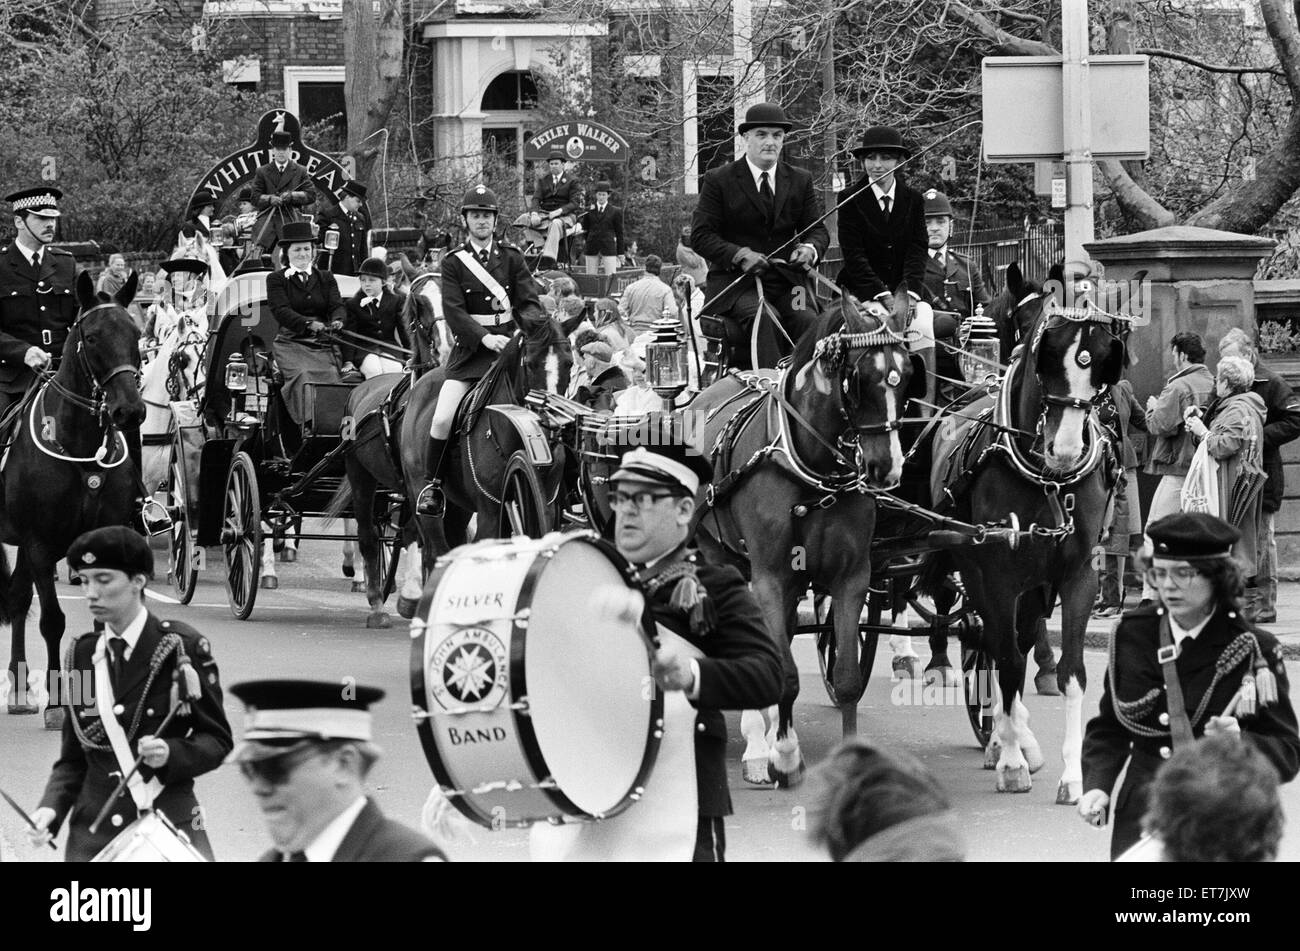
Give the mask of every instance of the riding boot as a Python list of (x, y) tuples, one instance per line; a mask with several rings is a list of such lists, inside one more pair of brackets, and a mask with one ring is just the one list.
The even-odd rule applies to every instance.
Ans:
[(422, 516), (440, 518), (444, 515), (446, 502), (442, 489), (441, 470), (447, 444), (447, 440), (430, 437), (426, 452), (426, 486), (421, 492), (416, 503), (416, 514)]
[(135, 501), (136, 530), (147, 537), (168, 532), (172, 526), (172, 519), (166, 508), (152, 497), (152, 491), (142, 482), (142, 439), (139, 429), (125, 434), (129, 457), (136, 471), (140, 495)]

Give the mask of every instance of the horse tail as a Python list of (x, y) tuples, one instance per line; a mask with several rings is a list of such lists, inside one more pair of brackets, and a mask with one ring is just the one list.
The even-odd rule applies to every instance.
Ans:
[(924, 557), (916, 577), (916, 588), (923, 595), (934, 597), (944, 590), (944, 580), (953, 569), (952, 561), (947, 552), (940, 550), (929, 551)]
[(11, 571), (7, 556), (2, 545), (0, 547), (0, 625), (11, 625), (12, 619), (9, 604), (9, 592), (11, 585)]
[(352, 503), (353, 491), (350, 481), (345, 478), (341, 482), (326, 506), (324, 516), (324, 524), (328, 526), (339, 519)]

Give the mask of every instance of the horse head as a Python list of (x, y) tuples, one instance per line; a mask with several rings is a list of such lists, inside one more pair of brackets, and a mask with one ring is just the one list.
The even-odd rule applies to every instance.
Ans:
[(911, 303), (904, 287), (896, 291), (890, 312), (883, 318), (869, 313), (861, 303), (847, 293), (819, 319), (818, 325), (797, 343), (792, 365), (795, 369), (791, 400), (802, 415), (816, 426), (838, 431), (836, 445), (841, 450), (851, 450), (855, 468), (872, 487), (898, 484), (904, 459), (898, 432), (913, 367), (904, 337)]
[(560, 324), (538, 308), (524, 311), (517, 315), (522, 332), (521, 366), (526, 390), (539, 389), (562, 396), (567, 390), (573, 362), (571, 345)]
[(403, 312), (403, 320), (414, 337), (418, 338), (417, 353), (422, 346), (428, 353), (419, 353), (419, 359), (433, 366), (445, 365), (453, 344), (443, 322), (443, 310), (439, 276), (437, 272), (425, 272), (415, 277), (410, 286)]
[(83, 271), (77, 278), (76, 291), (81, 310), (65, 344), (60, 374), (73, 374), (75, 391), (97, 400), (102, 395), (104, 409), (114, 426), (122, 430), (136, 430), (146, 418), (146, 407), (139, 390), (140, 356), (140, 331), (126, 308), (134, 298), (138, 281), (134, 272), (117, 294), (96, 293), (89, 272)]

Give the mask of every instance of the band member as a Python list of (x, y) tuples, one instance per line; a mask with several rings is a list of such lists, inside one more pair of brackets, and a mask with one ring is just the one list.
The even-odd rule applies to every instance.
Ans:
[(586, 233), (585, 262), (587, 273), (614, 274), (618, 268), (618, 262), (625, 250), (623, 209), (610, 203), (612, 186), (607, 180), (599, 180), (595, 186), (595, 203), (583, 214), (582, 223)]
[[(945, 195), (932, 188), (923, 193), (925, 224), (929, 248), (924, 278), (924, 296), (936, 310), (957, 314), (960, 322), (972, 317), (977, 305), (988, 305), (990, 299), (978, 271), (968, 259), (949, 247), (954, 217), (951, 204)], [(938, 346), (935, 353), (937, 374), (950, 380), (962, 379), (956, 354), (947, 346)], [(940, 403), (947, 403), (959, 393), (955, 384), (939, 380)]]
[(232, 685), (231, 692), (248, 706), (248, 719), (242, 740), (228, 761), (238, 764), (262, 812), (275, 847), (260, 857), (263, 862), (383, 862), (444, 860), (444, 856), (430, 840), (383, 815), (375, 801), (364, 794), (365, 780), (382, 751), (372, 742), (372, 716), (368, 708), (384, 696), (383, 690), (366, 686), (298, 680), (258, 680)]
[(441, 266), (441, 292), (445, 321), (457, 340), (449, 358), (432, 421), (426, 459), (427, 484), (417, 499), (417, 514), (441, 518), (445, 508), (440, 472), (457, 405), (473, 384), (484, 375), (521, 324), (525, 320), (545, 319), (537, 288), (520, 250), (493, 237), (499, 208), (495, 193), (481, 184), (467, 191), (461, 205), (462, 219), (469, 236), (463, 247), (445, 257)]
[(559, 244), (566, 231), (573, 228), (577, 220), (577, 212), (581, 205), (582, 193), (578, 182), (569, 177), (565, 170), (565, 153), (562, 145), (556, 144), (551, 149), (548, 161), (548, 174), (538, 181), (534, 198), (538, 209), (537, 216), (543, 219), (537, 226), (546, 229), (547, 235), (538, 264), (540, 269), (554, 268), (558, 262)]
[(326, 251), (322, 253), (322, 265), (335, 274), (357, 275), (362, 262), (368, 255), (367, 236), (371, 227), (369, 215), (363, 205), (367, 190), (365, 185), (355, 180), (348, 180), (342, 187), (343, 194), (338, 206), (318, 215), (316, 221), (320, 229), (319, 238), (323, 242), (330, 226), (338, 227), (339, 247), (332, 252)]
[[(147, 540), (123, 525), (89, 531), (76, 539), (66, 554), (70, 568), (80, 573), (90, 612), (105, 630), (76, 637), (65, 655), (62, 702), (66, 708), (61, 751), (28, 834), (34, 844), (43, 847), (66, 821), (69, 829), (66, 853), (67, 861), (89, 861), (147, 808), (162, 813), (209, 860), (213, 859), (193, 779), (219, 766), (234, 745), (224, 709), (218, 669), (208, 641), (187, 624), (157, 618), (144, 607), (143, 592), (153, 574), (153, 555)], [(144, 763), (93, 835), (90, 828), (125, 775), (129, 775), (138, 756)]]
[[(368, 258), (361, 264), (358, 276), (361, 284), (360, 290), (345, 303), (344, 330), (371, 339), (380, 344), (399, 345), (409, 349), (411, 344), (402, 315), (406, 300), (405, 295), (386, 289), (387, 266), (379, 258)], [(353, 367), (357, 367), (366, 379), (385, 373), (400, 373), (403, 369), (403, 362), (399, 354), (384, 347), (375, 347), (376, 352), (370, 352), (357, 346), (344, 345), (341, 349), (345, 362), (344, 373)]]
[(254, 232), (254, 242), (266, 253), (270, 254), (280, 241), (284, 226), (301, 220), (303, 208), (317, 201), (316, 187), (306, 169), (292, 160), (293, 135), (286, 131), (274, 131), (271, 137), (271, 161), (259, 167), (255, 173), (252, 187), (254, 203), (258, 210), (258, 219)]
[(1278, 639), (1254, 626), (1241, 615), (1243, 577), (1231, 553), (1240, 533), (1218, 517), (1202, 513), (1176, 513), (1147, 526), (1151, 554), (1146, 576), (1159, 601), (1125, 614), (1112, 633), (1108, 673), (1098, 715), (1087, 725), (1083, 742), (1083, 793), (1077, 807), (1084, 820), (1098, 827), (1105, 824), (1113, 786), (1127, 762), (1126, 776), (1115, 800), (1111, 855), (1114, 859), (1139, 840), (1150, 784), (1161, 762), (1202, 736), (1233, 734), (1252, 744), (1273, 764), (1283, 781), (1291, 781), (1300, 769), (1300, 740)]
[[(761, 280), (764, 300), (776, 309), (782, 326), (774, 329), (765, 318), (759, 331), (758, 348), (759, 365), (770, 368), (815, 319), (813, 299), (803, 284), (803, 272), (819, 262), (829, 244), (829, 232), (819, 221), (822, 209), (810, 174), (779, 160), (786, 134), (792, 126), (779, 104), (763, 103), (751, 107), (737, 130), (746, 142), (746, 157), (708, 172), (701, 183), (699, 201), (693, 216), (690, 236), (692, 248), (709, 261), (705, 314), (720, 316), (725, 324), (725, 343), (730, 367), (751, 368), (751, 331), (761, 302), (754, 278)], [(768, 256), (788, 260), (790, 266), (771, 265)], [(783, 347), (785, 336), (792, 342)]]

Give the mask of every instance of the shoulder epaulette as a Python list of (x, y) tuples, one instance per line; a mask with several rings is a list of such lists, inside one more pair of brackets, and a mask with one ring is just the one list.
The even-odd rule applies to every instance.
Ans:
[(72, 257), (73, 256), (71, 252), (65, 249), (59, 248), (52, 246), (46, 246), (45, 251), (50, 254)]

